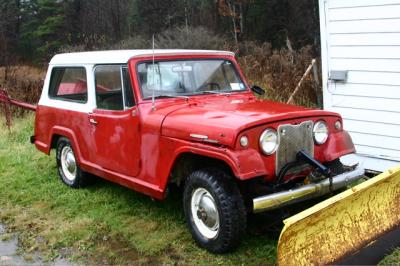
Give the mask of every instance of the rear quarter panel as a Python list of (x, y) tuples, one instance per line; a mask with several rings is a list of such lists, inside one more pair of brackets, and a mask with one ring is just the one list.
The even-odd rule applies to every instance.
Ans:
[(62, 136), (66, 137), (71, 141), (78, 160), (80, 162), (84, 162), (89, 160), (91, 156), (94, 156), (88, 148), (92, 141), (91, 135), (87, 126), (88, 122), (88, 118), (86, 113), (82, 112), (67, 110), (46, 106), (38, 105), (35, 123), (35, 146), (41, 151), (49, 155), (53, 138), (54, 136)]

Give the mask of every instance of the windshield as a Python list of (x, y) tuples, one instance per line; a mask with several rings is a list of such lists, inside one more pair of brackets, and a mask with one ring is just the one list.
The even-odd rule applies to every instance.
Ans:
[(138, 72), (141, 88), (143, 98), (151, 98), (153, 94), (157, 97), (164, 96), (193, 95), (207, 93), (222, 93), (245, 90), (245, 86), (236, 71), (232, 62), (227, 60), (181, 60), (179, 61), (164, 61), (152, 63), (153, 62), (140, 63), (138, 66)]

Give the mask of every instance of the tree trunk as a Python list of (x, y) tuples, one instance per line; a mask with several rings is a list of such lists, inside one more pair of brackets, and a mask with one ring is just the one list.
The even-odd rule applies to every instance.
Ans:
[(231, 19), (232, 17), (233, 34), (235, 42), (236, 48), (237, 49), (239, 48), (238, 41), (237, 31), (236, 20), (236, 14), (235, 3), (231, 3), (231, 1), (227, 1), (227, 3), (229, 8)]

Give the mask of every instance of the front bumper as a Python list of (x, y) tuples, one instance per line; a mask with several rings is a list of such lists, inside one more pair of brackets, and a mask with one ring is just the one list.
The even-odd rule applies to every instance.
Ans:
[(261, 212), (275, 209), (303, 201), (321, 196), (344, 187), (354, 182), (363, 178), (365, 171), (363, 167), (358, 164), (353, 170), (346, 172), (330, 178), (327, 178), (317, 183), (313, 183), (309, 184), (286, 191), (280, 192), (258, 197), (253, 199), (253, 212), (257, 213)]

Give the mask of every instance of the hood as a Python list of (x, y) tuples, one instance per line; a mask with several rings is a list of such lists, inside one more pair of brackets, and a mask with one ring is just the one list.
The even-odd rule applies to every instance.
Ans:
[(265, 100), (260, 100), (249, 94), (245, 96), (243, 95), (220, 96), (209, 97), (191, 102), (187, 105), (168, 114), (165, 118), (162, 125), (161, 134), (170, 137), (191, 140), (200, 140), (206, 136), (206, 141), (213, 142), (233, 147), (237, 136), (242, 131), (252, 127), (273, 122), (304, 117), (327, 116), (338, 116), (337, 114), (325, 111), (317, 110), (313, 110), (302, 107)]

